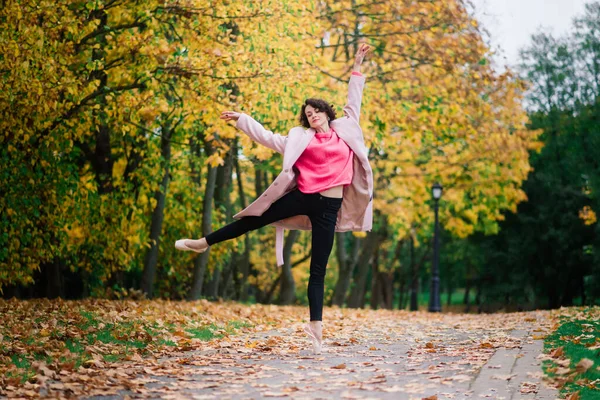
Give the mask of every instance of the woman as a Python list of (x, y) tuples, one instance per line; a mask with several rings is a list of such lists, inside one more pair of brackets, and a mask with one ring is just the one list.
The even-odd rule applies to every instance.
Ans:
[(363, 136), (359, 123), (360, 107), (365, 79), (359, 71), (365, 55), (371, 50), (368, 45), (362, 44), (356, 53), (354, 65), (349, 84), (348, 102), (344, 108), (344, 116), (336, 120), (333, 108), (323, 100), (307, 99), (302, 107), (300, 121), (303, 126), (294, 128), (285, 137), (267, 130), (247, 114), (231, 111), (222, 112), (221, 119), (237, 122), (236, 126), (255, 141), (283, 154), (283, 170), (271, 185), (248, 207), (233, 217), (239, 219), (199, 240), (181, 239), (174, 244), (177, 249), (204, 252), (210, 246), (267, 225), (277, 226), (276, 243), (277, 265), (283, 265), (283, 228), (312, 230), (312, 251), (308, 289), (310, 323), (303, 328), (312, 340), (314, 353), (320, 353), (322, 342), (322, 315), (326, 266), (331, 252), (336, 231), (369, 231), (372, 225), (372, 196), (373, 180)]

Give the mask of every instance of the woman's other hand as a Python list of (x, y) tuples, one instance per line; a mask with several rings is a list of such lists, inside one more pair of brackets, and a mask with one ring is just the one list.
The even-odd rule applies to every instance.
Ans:
[(241, 113), (233, 111), (223, 111), (221, 114), (220, 119), (221, 119), (228, 121), (232, 121), (230, 120), (237, 121), (241, 115)]
[(356, 53), (355, 58), (354, 66), (353, 70), (359, 72), (360, 72), (360, 67), (363, 61), (365, 56), (370, 52), (371, 48), (368, 44), (362, 43)]

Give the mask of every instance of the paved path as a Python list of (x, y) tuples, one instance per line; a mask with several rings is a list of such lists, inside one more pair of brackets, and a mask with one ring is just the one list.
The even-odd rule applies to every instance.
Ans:
[(557, 392), (541, 383), (542, 371), (537, 357), (542, 351), (543, 340), (534, 340), (534, 327), (526, 325), (511, 329), (499, 327), (474, 327), (464, 322), (450, 324), (443, 319), (426, 323), (403, 320), (351, 331), (340, 329), (337, 336), (325, 338), (324, 354), (316, 356), (311, 354), (309, 342), (301, 330), (302, 324), (295, 324), (288, 328), (233, 337), (216, 348), (185, 353), (180, 356), (162, 359), (156, 366), (146, 368), (131, 383), (131, 390), (120, 392), (119, 396), (94, 396), (89, 399), (121, 398), (126, 395), (135, 398), (244, 399), (276, 398), (309, 399), (485, 399), (530, 399), (549, 400), (558, 398)]

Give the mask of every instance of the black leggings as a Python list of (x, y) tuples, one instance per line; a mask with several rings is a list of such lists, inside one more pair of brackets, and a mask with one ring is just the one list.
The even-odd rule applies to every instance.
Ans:
[(311, 321), (322, 321), (322, 316), (324, 289), (324, 281), (328, 259), (332, 249), (338, 211), (341, 207), (342, 199), (338, 198), (325, 197), (318, 193), (312, 194), (305, 194), (295, 189), (276, 201), (260, 216), (247, 216), (233, 222), (206, 236), (207, 244), (212, 245), (230, 239), (280, 220), (298, 215), (307, 215), (310, 219), (312, 227), (312, 252), (310, 266), (310, 274), (307, 292), (309, 303)]

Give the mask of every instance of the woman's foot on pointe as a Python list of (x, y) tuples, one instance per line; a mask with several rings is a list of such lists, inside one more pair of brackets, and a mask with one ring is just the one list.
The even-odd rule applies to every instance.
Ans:
[(175, 242), (175, 248), (179, 250), (189, 251), (193, 251), (199, 253), (203, 253), (209, 246), (207, 243), (205, 237), (197, 240), (187, 239), (180, 239)]
[(322, 321), (311, 321), (310, 323), (305, 325), (304, 330), (308, 335), (312, 342), (314, 354), (320, 354), (322, 351)]

